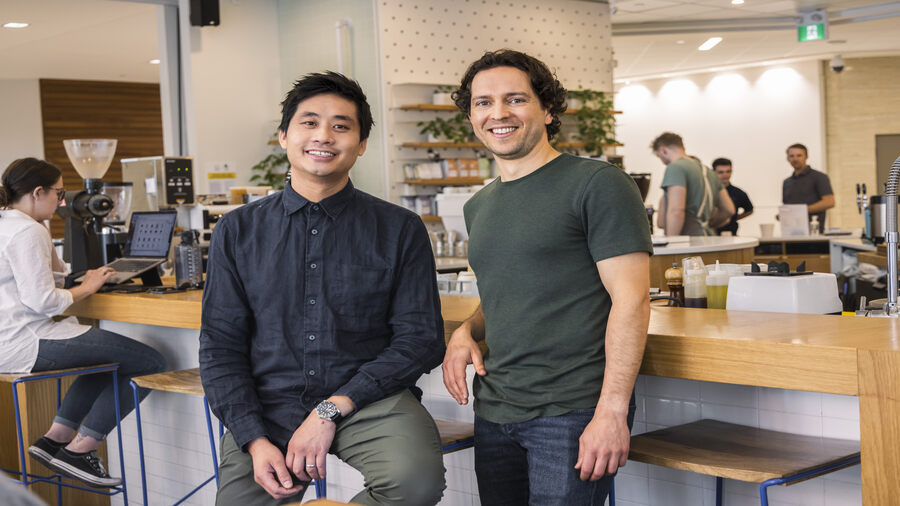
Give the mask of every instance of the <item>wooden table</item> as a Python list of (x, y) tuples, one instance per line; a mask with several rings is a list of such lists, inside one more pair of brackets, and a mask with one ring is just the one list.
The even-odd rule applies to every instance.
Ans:
[[(900, 492), (900, 412), (900, 321), (888, 319), (658, 307), (652, 307), (646, 352), (641, 369), (642, 374), (687, 379), (859, 396), (863, 502), (867, 505), (895, 505)], [(70, 314), (97, 319), (195, 329), (200, 328), (200, 291), (166, 295), (126, 294), (96, 294), (70, 308)], [(446, 336), (475, 310), (479, 299), (462, 297), (442, 297)]]

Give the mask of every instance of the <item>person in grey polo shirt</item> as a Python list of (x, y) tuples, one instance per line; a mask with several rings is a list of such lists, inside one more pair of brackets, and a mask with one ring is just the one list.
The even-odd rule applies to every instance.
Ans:
[(835, 200), (828, 176), (821, 172), (813, 169), (807, 164), (808, 150), (803, 144), (796, 143), (786, 148), (787, 160), (793, 169), (793, 174), (783, 181), (782, 200), (784, 204), (807, 204), (810, 217), (818, 216), (820, 232), (824, 231), (825, 217), (825, 210), (835, 207)]

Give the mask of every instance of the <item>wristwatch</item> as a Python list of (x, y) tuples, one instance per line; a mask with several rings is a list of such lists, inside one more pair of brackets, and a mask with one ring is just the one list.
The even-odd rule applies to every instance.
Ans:
[(320, 419), (327, 420), (337, 424), (343, 417), (340, 411), (334, 403), (325, 399), (316, 406), (315, 410)]

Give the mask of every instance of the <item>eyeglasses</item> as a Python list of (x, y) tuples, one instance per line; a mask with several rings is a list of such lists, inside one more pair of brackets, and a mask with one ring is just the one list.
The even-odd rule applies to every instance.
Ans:
[(62, 202), (65, 198), (65, 195), (66, 191), (64, 187), (57, 188), (49, 187), (48, 189), (56, 192), (56, 194), (58, 202)]

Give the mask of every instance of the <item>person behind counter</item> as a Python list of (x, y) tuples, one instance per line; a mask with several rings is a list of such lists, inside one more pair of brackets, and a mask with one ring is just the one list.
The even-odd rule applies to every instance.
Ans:
[(367, 505), (434, 505), (440, 500), (445, 483), (440, 438), (432, 418), (412, 392), (419, 377), (439, 364), (445, 348), (434, 260), (425, 226), (416, 214), (353, 188), (348, 172), (364, 152), (373, 121), (365, 95), (357, 83), (337, 72), (304, 75), (284, 99), (278, 140), (287, 153), (292, 178), (283, 191), (231, 211), (218, 222), (211, 240), (200, 333), (200, 369), (204, 389), (213, 410), (229, 429), (223, 438), (217, 506), (280, 504), (282, 499), (300, 500), (309, 480), (326, 477), (326, 455), (330, 451), (363, 474), (365, 486), (350, 502)]
[(718, 178), (698, 161), (686, 155), (682, 138), (677, 133), (665, 132), (652, 141), (651, 148), (654, 153), (666, 166), (661, 186), (664, 192), (659, 205), (658, 226), (662, 228), (667, 236), (684, 235), (698, 236), (713, 235), (713, 228), (725, 224), (734, 213), (734, 205)]
[[(166, 366), (164, 358), (155, 350), (141, 343), (111, 332), (78, 324), (74, 316), (54, 322), (53, 317), (62, 313), (66, 308), (96, 292), (115, 271), (107, 267), (87, 271), (83, 283), (71, 289), (61, 289), (66, 272), (65, 264), (59, 259), (52, 244), (49, 232), (42, 222), (51, 218), (65, 196), (60, 170), (47, 162), (33, 158), (24, 158), (12, 162), (3, 174), (0, 190), (0, 372), (18, 373), (82, 367), (117, 362), (120, 417), (124, 418), (133, 408), (133, 398), (128, 387), (131, 377), (162, 372)], [(56, 472), (95, 487), (111, 487), (120, 485), (121, 479), (109, 476), (96, 454), (99, 444), (116, 426), (113, 386), (105, 374), (79, 376), (68, 390), (48, 431), (28, 448), (28, 453), (39, 462)], [(145, 398), (150, 392), (142, 389), (141, 398)]]
[[(566, 108), (566, 91), (543, 62), (520, 52), (503, 50), (486, 54), (468, 68), (454, 97), (456, 104), (468, 117), (476, 135), (494, 155), (501, 175), (465, 203), (464, 214), (469, 236), (469, 260), (477, 276), (482, 305), (451, 337), (443, 365), (445, 386), (458, 403), (467, 404), (466, 366), (475, 364), (475, 466), (481, 505), (532, 505), (604, 504), (615, 472), (626, 463), (634, 412), (633, 389), (644, 348), (649, 319), (649, 254), (652, 250), (646, 214), (637, 186), (621, 169), (607, 163), (558, 153), (547, 140), (561, 129), (559, 116)], [(476, 341), (485, 340), (490, 352), (483, 358)]]
[(793, 173), (783, 181), (782, 196), (782, 203), (787, 204), (807, 204), (810, 217), (817, 216), (821, 233), (825, 228), (826, 210), (835, 207), (834, 193), (827, 175), (810, 167), (807, 162), (808, 158), (808, 150), (804, 144), (794, 143), (786, 149), (787, 160), (793, 169)]
[(718, 177), (721, 183), (725, 188), (735, 207), (735, 212), (731, 217), (728, 223), (716, 230), (717, 236), (726, 231), (736, 236), (738, 228), (738, 221), (749, 216), (753, 213), (753, 205), (745, 191), (730, 183), (733, 167), (731, 160), (724, 158), (718, 158), (713, 161), (713, 170)]

